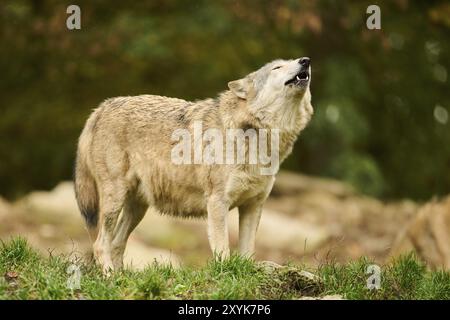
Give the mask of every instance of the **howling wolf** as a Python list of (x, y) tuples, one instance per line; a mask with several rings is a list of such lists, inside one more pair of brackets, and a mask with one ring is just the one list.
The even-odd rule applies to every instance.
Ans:
[[(217, 98), (191, 102), (180, 99), (153, 95), (144, 95), (106, 99), (89, 117), (79, 139), (76, 162), (75, 183), (77, 201), (81, 212), (85, 219), (91, 240), (95, 259), (106, 271), (122, 267), (124, 251), (128, 237), (142, 219), (149, 206), (164, 214), (186, 217), (206, 217), (210, 247), (218, 256), (225, 257), (229, 254), (227, 214), (234, 206), (239, 208), (239, 252), (250, 256), (254, 254), (256, 233), (264, 203), (272, 188), (279, 163), (271, 174), (261, 174), (262, 163), (204, 163), (196, 161), (179, 163), (173, 160), (174, 131), (178, 129), (193, 132), (195, 123), (201, 122), (201, 132), (212, 128), (225, 136), (228, 129), (276, 131), (278, 140), (276, 146), (270, 145), (271, 153), (277, 152), (281, 162), (289, 155), (298, 136), (310, 120), (313, 113), (310, 89), (310, 58), (303, 57), (298, 59), (272, 61), (241, 79), (229, 82), (227, 90), (221, 93)], [(244, 145), (243, 154), (249, 159), (256, 148), (250, 148), (249, 140)], [(193, 138), (194, 150), (200, 141)]]

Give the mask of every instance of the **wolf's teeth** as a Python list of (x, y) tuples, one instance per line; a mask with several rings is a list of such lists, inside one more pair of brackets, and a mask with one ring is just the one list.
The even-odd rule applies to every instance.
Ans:
[(300, 81), (300, 78), (297, 74), (296, 79), (296, 80)]

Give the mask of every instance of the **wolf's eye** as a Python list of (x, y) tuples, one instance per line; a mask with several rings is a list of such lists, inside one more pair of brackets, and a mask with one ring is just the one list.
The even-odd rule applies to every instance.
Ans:
[(272, 69), (273, 70), (275, 70), (281, 68), (281, 66), (277, 66)]

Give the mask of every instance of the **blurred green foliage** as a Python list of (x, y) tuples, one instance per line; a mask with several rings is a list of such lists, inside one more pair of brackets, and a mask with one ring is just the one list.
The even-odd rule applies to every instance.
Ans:
[(437, 194), (446, 194), (450, 189), (450, 124), (447, 117), (450, 106), (449, 84), (450, 6), (449, 1), (418, 1), (398, 0), (381, 3), (382, 30), (368, 30), (365, 25), (367, 7), (373, 1), (344, 1), (326, 0), (304, 1), (205, 1), (160, 0), (127, 2), (95, 1), (77, 1), (82, 13), (82, 30), (69, 31), (66, 27), (66, 7), (74, 1), (38, 0), (3, 1), (0, 5), (0, 111), (0, 194), (13, 198), (32, 189), (53, 187), (58, 180), (71, 178), (77, 138), (91, 109), (107, 97), (148, 93), (195, 99), (213, 96), (226, 88), (226, 82), (240, 77), (273, 59), (311, 56), (313, 66), (312, 87), (315, 116), (297, 144), (293, 155), (285, 162), (285, 167), (311, 174), (335, 177), (350, 182), (363, 192), (384, 197), (409, 197), (421, 199)]

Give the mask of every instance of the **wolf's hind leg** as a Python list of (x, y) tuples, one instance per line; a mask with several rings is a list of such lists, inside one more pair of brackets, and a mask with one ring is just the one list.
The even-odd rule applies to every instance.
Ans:
[(122, 214), (120, 217), (116, 227), (114, 231), (114, 237), (112, 243), (112, 261), (115, 269), (121, 268), (123, 265), (123, 257), (127, 242), (128, 238), (131, 233), (137, 226), (145, 215), (148, 208), (148, 205), (142, 200), (133, 195), (129, 194), (126, 199)]
[(107, 272), (114, 269), (112, 258), (112, 243), (117, 222), (124, 203), (127, 190), (125, 184), (117, 181), (113, 183), (103, 183), (102, 188), (99, 193), (100, 193), (99, 219), (98, 234), (93, 247), (94, 249), (94, 256), (97, 261), (102, 267), (103, 271)]

